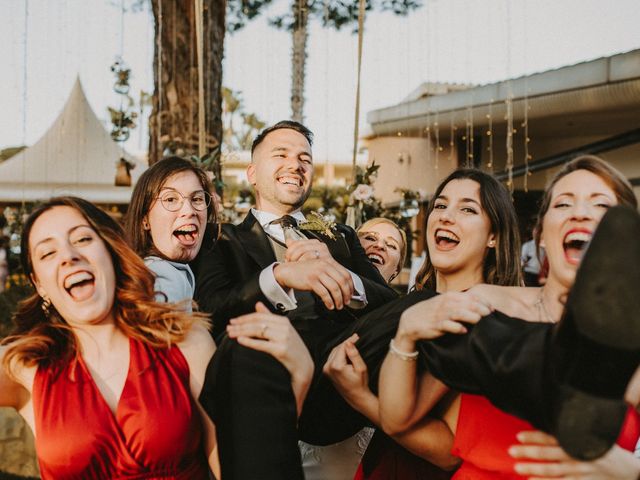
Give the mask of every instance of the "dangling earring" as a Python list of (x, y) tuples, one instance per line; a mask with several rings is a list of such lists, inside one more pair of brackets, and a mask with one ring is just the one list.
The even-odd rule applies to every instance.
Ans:
[(50, 314), (51, 301), (49, 297), (47, 296), (42, 296), (42, 300), (41, 307), (43, 311), (46, 318), (49, 318)]

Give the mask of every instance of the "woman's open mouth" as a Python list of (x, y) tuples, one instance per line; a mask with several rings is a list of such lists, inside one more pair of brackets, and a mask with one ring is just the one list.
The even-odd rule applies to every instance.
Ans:
[(372, 263), (376, 265), (380, 265), (381, 266), (385, 264), (385, 259), (380, 255), (376, 253), (370, 253), (366, 255)]
[(85, 300), (91, 296), (95, 289), (95, 278), (89, 271), (79, 271), (66, 277), (64, 281), (64, 288), (67, 292), (74, 300), (79, 301)]
[(585, 230), (570, 230), (565, 236), (563, 243), (563, 247), (566, 259), (570, 264), (577, 265), (580, 263), (592, 236), (592, 232)]
[(447, 230), (439, 229), (435, 233), (435, 241), (436, 247), (440, 250), (448, 251), (454, 249), (460, 242), (459, 237), (452, 232)]
[(199, 236), (198, 226), (192, 224), (182, 226), (175, 230), (174, 230), (173, 234), (181, 244), (187, 246), (191, 246), (195, 245)]

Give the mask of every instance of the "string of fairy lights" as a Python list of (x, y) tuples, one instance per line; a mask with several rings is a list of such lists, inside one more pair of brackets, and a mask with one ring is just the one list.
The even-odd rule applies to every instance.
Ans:
[[(469, 90), (467, 105), (461, 111), (443, 111), (429, 107), (424, 116), (424, 126), (418, 130), (420, 136), (427, 141), (426, 157), (427, 163), (437, 172), (440, 166), (441, 154), (448, 147), (446, 159), (449, 165), (455, 165), (454, 158), (458, 149), (465, 149), (457, 155), (463, 166), (472, 167), (479, 167), (493, 172), (501, 166), (495, 161), (501, 157), (504, 161), (502, 169), (507, 172), (506, 185), (511, 193), (515, 190), (513, 171), (516, 162), (515, 153), (517, 144), (522, 143), (522, 162), (525, 168), (525, 174), (523, 178), (523, 190), (528, 191), (529, 164), (533, 159), (530, 148), (531, 142), (529, 119), (530, 111), (528, 77), (524, 77), (524, 91), (517, 98), (514, 92), (514, 82), (511, 78), (513, 53), (512, 13), (509, 0), (504, 0), (502, 5), (505, 20), (502, 46), (505, 50), (507, 79), (506, 84), (506, 97), (497, 104), (494, 98), (484, 105), (474, 103), (472, 84), (467, 83)], [(436, 80), (433, 84), (437, 90), (439, 86), (435, 68), (431, 68), (432, 58), (431, 50), (438, 52), (435, 47), (436, 39), (432, 41), (431, 22), (437, 15), (437, 2), (425, 4), (424, 8), (429, 9), (426, 33), (426, 59), (430, 76)], [(465, 41), (465, 72), (468, 79), (470, 77), (469, 58), (472, 41), (467, 19), (464, 27)], [(476, 114), (485, 109), (482, 134), (478, 131)], [(397, 136), (407, 138), (411, 135), (407, 121), (407, 127), (397, 130)], [(503, 135), (495, 128), (504, 123), (504, 141), (502, 145), (495, 142)], [(448, 114), (448, 123), (441, 131), (440, 118), (443, 113)], [(526, 40), (526, 10), (524, 10), (521, 32)], [(504, 109), (503, 122), (496, 122), (495, 113)], [(520, 130), (514, 125), (520, 111), (522, 120), (519, 124)], [(432, 83), (427, 79), (427, 95), (431, 95)], [(475, 149), (478, 141), (483, 141), (483, 149)], [(404, 158), (404, 152), (398, 151), (398, 160)], [(456, 57), (451, 46), (449, 58)], [(443, 135), (448, 137), (448, 142), (442, 143)], [(526, 65), (526, 48), (523, 59)], [(433, 63), (438, 64), (437, 58)]]

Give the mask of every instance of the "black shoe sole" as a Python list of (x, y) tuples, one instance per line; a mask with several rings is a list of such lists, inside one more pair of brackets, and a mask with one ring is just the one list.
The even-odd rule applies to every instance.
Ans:
[(629, 381), (640, 361), (640, 217), (636, 211), (622, 207), (614, 207), (605, 214), (594, 235), (577, 273), (574, 285), (569, 295), (563, 317), (554, 335), (553, 358), (555, 376), (560, 385), (560, 392), (555, 411), (555, 433), (562, 447), (573, 457), (589, 460), (602, 456), (616, 442), (626, 411), (623, 396)]

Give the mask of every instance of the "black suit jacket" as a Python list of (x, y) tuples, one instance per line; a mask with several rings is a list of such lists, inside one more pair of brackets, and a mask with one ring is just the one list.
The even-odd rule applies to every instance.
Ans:
[[(195, 298), (201, 310), (212, 314), (213, 327), (212, 332), (215, 338), (219, 338), (231, 318), (254, 311), (256, 301), (262, 301), (270, 310), (277, 311), (259, 288), (259, 273), (269, 265), (276, 261), (274, 253), (266, 233), (250, 212), (240, 225), (222, 224), (220, 237), (211, 248), (203, 247), (192, 265), (196, 278)], [(347, 307), (341, 311), (327, 311), (317, 297), (308, 295), (315, 311), (311, 314), (308, 307), (302, 312), (303, 306), (298, 299), (298, 308), (286, 313), (297, 328), (294, 318), (323, 316), (330, 320), (326, 323), (349, 321), (395, 298), (397, 294), (388, 286), (374, 265), (369, 261), (353, 229), (345, 225), (337, 224), (336, 241), (311, 231), (303, 231), (309, 238), (316, 238), (326, 244), (335, 260), (360, 277), (363, 282), (368, 303), (367, 307), (355, 310)], [(296, 292), (296, 299), (305, 297)]]

